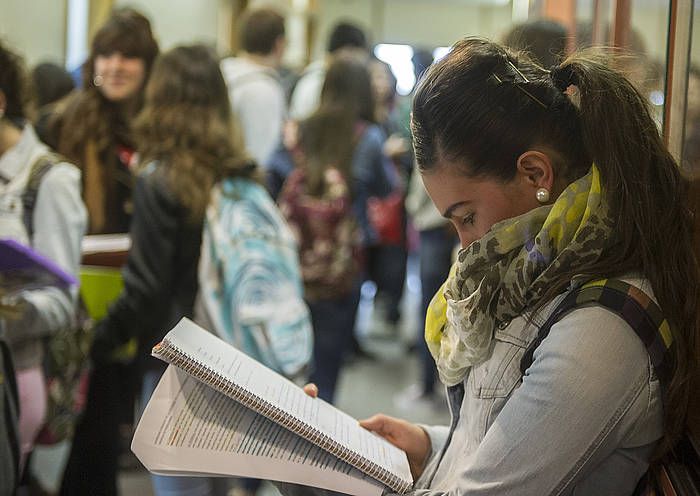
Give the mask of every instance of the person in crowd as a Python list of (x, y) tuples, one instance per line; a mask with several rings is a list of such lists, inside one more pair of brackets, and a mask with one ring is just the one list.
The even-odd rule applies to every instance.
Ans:
[[(314, 330), (314, 344), (312, 380), (318, 384), (321, 398), (333, 402), (343, 356), (348, 349), (355, 326), (361, 275), (359, 270), (342, 270), (337, 268), (349, 266), (354, 251), (377, 243), (377, 235), (367, 218), (367, 204), (369, 196), (384, 197), (391, 192), (391, 184), (385, 170), (382, 149), (385, 136), (374, 120), (374, 102), (369, 73), (366, 65), (350, 57), (338, 57), (329, 67), (323, 87), (319, 109), (299, 125), (299, 146), (302, 159), (298, 165), (299, 174), (289, 176), (278, 199), (282, 211), (299, 238), (302, 275)], [(313, 227), (335, 216), (342, 217), (336, 210), (349, 202), (353, 221), (359, 225), (357, 243), (353, 243), (353, 231), (343, 219), (320, 234)], [(323, 206), (317, 209), (307, 208), (298, 198), (316, 197)], [(308, 219), (315, 214), (318, 219)]]
[(297, 121), (309, 117), (319, 106), (321, 92), (324, 84), (327, 69), (335, 57), (340, 55), (354, 57), (364, 61), (369, 57), (367, 40), (363, 30), (355, 24), (348, 22), (340, 22), (332, 29), (328, 42), (327, 55), (324, 59), (313, 62), (306, 68), (297, 82), (291, 96), (290, 105), (290, 117)]
[(280, 143), (283, 126), (287, 113), (285, 92), (281, 84), (278, 72), (286, 46), (284, 17), (272, 8), (261, 8), (245, 12), (240, 25), (240, 45), (242, 52), (239, 56), (225, 58), (221, 63), (221, 68), (229, 90), (229, 95), (233, 111), (240, 122), (247, 150), (260, 166), (265, 167), (273, 153)]
[[(208, 48), (196, 45), (174, 48), (157, 59), (146, 90), (144, 107), (133, 125), (140, 157), (139, 171), (134, 191), (134, 213), (130, 232), (132, 244), (123, 273), (124, 289), (103, 320), (96, 324), (94, 342), (91, 352), (95, 364), (110, 362), (117, 347), (135, 337), (139, 344), (138, 358), (145, 370), (142, 393), (144, 407), (166, 366), (150, 356), (150, 350), (183, 317), (192, 318), (197, 285), (197, 272), (204, 215), (212, 185), (225, 176), (251, 177), (256, 171), (237, 140), (226, 87), (216, 55)], [(200, 495), (216, 493), (209, 479), (153, 476), (155, 494), (175, 494)]]
[[(430, 408), (444, 405), (444, 401), (436, 393), (437, 370), (433, 359), (423, 337), (425, 318), (430, 301), (447, 277), (452, 261), (452, 256), (457, 240), (456, 234), (449, 221), (442, 216), (429, 198), (416, 164), (410, 178), (406, 200), (406, 208), (412, 227), (418, 231), (419, 241), (418, 249), (419, 265), (419, 274), (421, 289), (420, 325), (417, 331), (416, 347), (419, 355), (420, 367), (419, 382), (412, 384), (396, 395), (395, 402), (400, 409), (407, 411), (421, 406)], [(412, 58), (417, 83), (433, 61), (432, 50), (415, 46)], [(410, 104), (399, 108), (406, 129), (410, 129)], [(415, 87), (410, 96), (412, 100)], [(412, 139), (410, 133), (406, 137)]]
[(399, 125), (395, 113), (397, 97), (396, 87), (397, 81), (389, 64), (375, 57), (371, 57), (368, 63), (368, 67), (375, 99), (375, 117), (378, 123), (383, 129), (388, 136), (397, 131)]
[(375, 282), (377, 289), (374, 300), (373, 323), (376, 331), (397, 335), (401, 314), (400, 307), (406, 273), (407, 258), (406, 217), (404, 201), (407, 181), (412, 165), (412, 156), (409, 152), (409, 142), (401, 135), (396, 105), (397, 101), (396, 80), (389, 64), (373, 57), (368, 64), (375, 102), (375, 117), (386, 137), (383, 147), (387, 174), (391, 179), (393, 188), (390, 197), (383, 201), (374, 201), (375, 214), (383, 216), (381, 235), (377, 245), (369, 248), (367, 254), (367, 266), (368, 278)]
[(275, 150), (266, 166), (266, 181), (270, 192), (273, 198), (277, 198), (286, 178), (293, 169), (295, 160), (293, 156), (297, 149), (298, 133), (298, 122), (308, 117), (317, 109), (328, 66), (332, 63), (333, 58), (337, 56), (355, 58), (361, 61), (366, 61), (369, 57), (366, 38), (362, 29), (348, 22), (340, 22), (334, 28), (329, 38), (328, 53), (325, 59), (313, 62), (303, 71), (293, 88), (290, 100), (290, 118), (283, 127), (282, 140), (279, 147)]
[(70, 93), (75, 87), (72, 79), (69, 73), (60, 65), (50, 62), (43, 62), (34, 67), (31, 74), (35, 92), (36, 106), (40, 108), (55, 102), (61, 99)]
[[(31, 104), (29, 82), (22, 60), (4, 44), (0, 42), (0, 238), (10, 238), (28, 246), (54, 262), (67, 273), (77, 276), (81, 242), (87, 223), (86, 210), (81, 198), (81, 172), (73, 165), (52, 155), (49, 149), (39, 141), (29, 120)], [(15, 368), (19, 399), (19, 413), (20, 468), (24, 466), (47, 413), (47, 389), (43, 372), (44, 340), (50, 334), (74, 324), (77, 293), (76, 288), (38, 287), (0, 296), (0, 307), (17, 309), (14, 316), (0, 315), (0, 334), (8, 344)]]
[(566, 27), (556, 21), (549, 19), (538, 19), (515, 25), (504, 37), (503, 44), (514, 50), (522, 50), (528, 53), (532, 60), (545, 68), (549, 68), (561, 62), (567, 53), (568, 33)]
[(133, 9), (117, 9), (96, 33), (92, 41), (90, 54), (82, 69), (83, 81), (82, 88), (70, 95), (57, 109), (49, 134), (48, 143), (63, 155), (74, 161), (83, 171), (83, 194), (89, 215), (89, 234), (128, 232), (131, 207), (132, 174), (130, 169), (135, 148), (130, 122), (142, 107), (143, 91), (153, 62), (158, 52), (158, 47), (147, 18)]
[[(128, 231), (131, 218), (135, 142), (131, 127), (133, 119), (143, 105), (143, 90), (158, 50), (148, 19), (134, 9), (116, 9), (94, 36), (89, 56), (83, 67), (83, 85), (56, 105), (56, 114), (50, 119), (48, 143), (79, 166), (83, 174), (83, 197), (88, 210), (88, 234), (123, 233)], [(73, 444), (63, 476), (61, 494), (117, 494), (116, 476), (119, 455), (122, 450), (120, 426), (130, 424), (133, 414), (133, 400), (137, 386), (137, 369), (123, 362), (94, 365), (91, 371), (86, 410), (77, 426)]]
[[(426, 188), (437, 208), (455, 226), (463, 247), (447, 281), (432, 301), (425, 336), (447, 391), (452, 418), (451, 427), (420, 426), (380, 414), (361, 423), (406, 452), (415, 482), (411, 495), (631, 494), (653, 461), (674, 446), (686, 427), (692, 380), (697, 377), (699, 271), (692, 244), (692, 215), (688, 206), (687, 183), (659, 135), (645, 99), (625, 77), (591, 55), (572, 55), (550, 71), (497, 44), (472, 37), (457, 42), (449, 54), (429, 69), (415, 95), (412, 124), (416, 156)], [(657, 304), (653, 327), (654, 339), (665, 344), (658, 354), (641, 338), (633, 321), (601, 304), (560, 307), (566, 294), (578, 295), (582, 285), (597, 281), (607, 286), (612, 280), (629, 284), (627, 295), (645, 309)], [(322, 494), (302, 487), (279, 485), (284, 495)], [(570, 310), (553, 315), (558, 307)]]
[(423, 184), (420, 174), (417, 170), (411, 177), (406, 202), (406, 208), (411, 220), (412, 226), (418, 231), (419, 241), (418, 253), (419, 259), (419, 275), (421, 287), (421, 307), (419, 336), (416, 345), (420, 361), (420, 379), (418, 383), (410, 385), (396, 397), (396, 404), (406, 412), (420, 404), (431, 407), (444, 403), (436, 394), (437, 369), (423, 336), (424, 324), (431, 298), (439, 289), (447, 277), (452, 263), (452, 257), (457, 241), (456, 233), (448, 220), (443, 217), (431, 201)]
[[(398, 131), (402, 137), (410, 142), (412, 138), (410, 131), (410, 117), (413, 95), (419, 79), (433, 62), (433, 51), (427, 47), (421, 46), (413, 46), (413, 54), (411, 58), (416, 84), (409, 94), (404, 97), (399, 99), (397, 111), (397, 119), (399, 124)], [(409, 145), (409, 153), (412, 153), (412, 149)], [(415, 165), (412, 161), (411, 166)]]
[(287, 120), (283, 126), (282, 139), (280, 144), (271, 157), (267, 165), (265, 172), (265, 180), (268, 191), (273, 199), (277, 199), (289, 174), (294, 170), (295, 164), (301, 160), (298, 156), (300, 152), (298, 144), (299, 132), (299, 122), (292, 120)]
[(42, 140), (46, 139), (49, 132), (48, 126), (51, 116), (55, 113), (54, 104), (62, 99), (74, 90), (75, 85), (69, 72), (59, 65), (51, 62), (45, 62), (37, 65), (32, 71), (32, 77), (35, 94), (37, 109), (37, 116), (35, 120), (34, 125), (37, 134)]

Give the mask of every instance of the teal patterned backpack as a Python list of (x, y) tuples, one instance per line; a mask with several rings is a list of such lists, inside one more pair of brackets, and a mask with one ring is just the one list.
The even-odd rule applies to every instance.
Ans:
[(199, 268), (199, 291), (195, 320), (240, 350), (271, 368), (289, 377), (301, 374), (311, 358), (313, 335), (309, 311), (304, 301), (296, 241), (276, 206), (264, 187), (248, 179), (227, 178), (214, 188), (205, 219)]

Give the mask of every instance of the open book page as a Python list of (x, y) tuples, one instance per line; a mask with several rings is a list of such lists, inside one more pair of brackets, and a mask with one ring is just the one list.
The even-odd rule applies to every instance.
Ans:
[(132, 444), (132, 450), (150, 471), (165, 475), (243, 476), (308, 485), (359, 496), (380, 496), (384, 486), (305, 440), (198, 381), (174, 366), (169, 366), (154, 393), (138, 425)]
[(242, 353), (184, 317), (165, 339), (200, 363), (206, 364), (212, 371), (240, 386), (265, 401), (279, 408), (287, 415), (305, 424), (313, 426), (330, 439), (337, 441), (340, 445), (385, 469), (410, 485), (412, 478), (406, 454), (382, 438), (362, 428), (357, 420), (320, 399), (309, 397), (295, 384)]

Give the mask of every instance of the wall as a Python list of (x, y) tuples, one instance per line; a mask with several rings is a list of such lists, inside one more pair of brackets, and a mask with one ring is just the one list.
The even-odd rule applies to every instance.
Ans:
[(416, 1), (394, 0), (386, 0), (383, 27), (381, 34), (386, 42), (417, 44), (431, 46), (448, 46), (464, 36), (482, 36), (497, 40), (511, 23), (512, 10), (508, 3), (487, 5), (479, 2), (438, 2), (432, 3)]
[(469, 35), (485, 36), (495, 39), (499, 37), (511, 22), (511, 8), (507, 1), (503, 2), (470, 0), (466, 1), (442, 0), (425, 1), (419, 0), (320, 0), (318, 4), (318, 9), (316, 17), (318, 24), (318, 35), (312, 52), (316, 58), (323, 54), (329, 33), (335, 23), (341, 20), (351, 20), (367, 30), (373, 43), (402, 43), (429, 46), (447, 46), (462, 37)]
[(146, 15), (151, 20), (153, 29), (157, 37), (162, 50), (166, 50), (180, 44), (203, 43), (216, 45), (219, 27), (218, 20), (220, 0), (114, 0), (115, 7), (128, 6), (136, 8)]
[[(349, 19), (367, 29), (373, 42), (385, 42), (419, 44), (429, 46), (448, 45), (464, 35), (479, 35), (498, 39), (510, 24), (511, 8), (507, 1), (466, 0), (316, 0), (317, 10), (311, 14), (315, 25), (315, 41), (310, 51), (313, 59), (323, 56), (329, 31), (338, 20)], [(217, 45), (223, 54), (226, 50), (230, 31), (231, 5), (237, 0), (114, 0), (116, 6), (132, 6), (141, 10), (151, 18), (162, 48), (166, 49), (181, 43), (203, 42)], [(0, 0), (0, 35), (25, 56), (31, 65), (48, 58), (62, 63), (65, 58), (65, 32), (66, 0)], [(663, 0), (634, 0), (632, 23), (644, 37), (648, 50), (653, 57), (664, 59), (666, 47), (665, 32), (667, 20), (667, 2)], [(303, 45), (306, 37), (305, 28), (296, 22), (290, 31), (290, 47), (287, 59), (293, 65), (301, 65), (307, 50)], [(693, 53), (696, 61), (700, 50), (700, 2), (696, 1), (694, 28)], [(273, 4), (294, 11), (290, 6), (299, 4), (301, 0), (248, 0), (251, 5)], [(589, 0), (580, 0), (579, 15), (584, 11)]]
[(66, 4), (65, 0), (0, 0), (0, 37), (10, 45), (16, 51), (24, 56), (29, 67), (45, 60), (63, 64), (65, 60), (65, 30)]

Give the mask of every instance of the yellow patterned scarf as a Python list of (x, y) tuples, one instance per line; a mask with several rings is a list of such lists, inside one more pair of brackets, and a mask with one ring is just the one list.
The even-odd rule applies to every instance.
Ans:
[(494, 329), (501, 322), (506, 322), (517, 316), (540, 299), (558, 272), (584, 262), (589, 263), (599, 257), (612, 229), (607, 207), (602, 197), (599, 172), (595, 165), (588, 174), (569, 185), (552, 205), (541, 206), (520, 216), (497, 223), (481, 238), (459, 252), (458, 260), (453, 266), (447, 280), (431, 301), (426, 317), (425, 340), (436, 362), (440, 378), (445, 385), (453, 385), (462, 381), (471, 367), (485, 361), (490, 355)]

